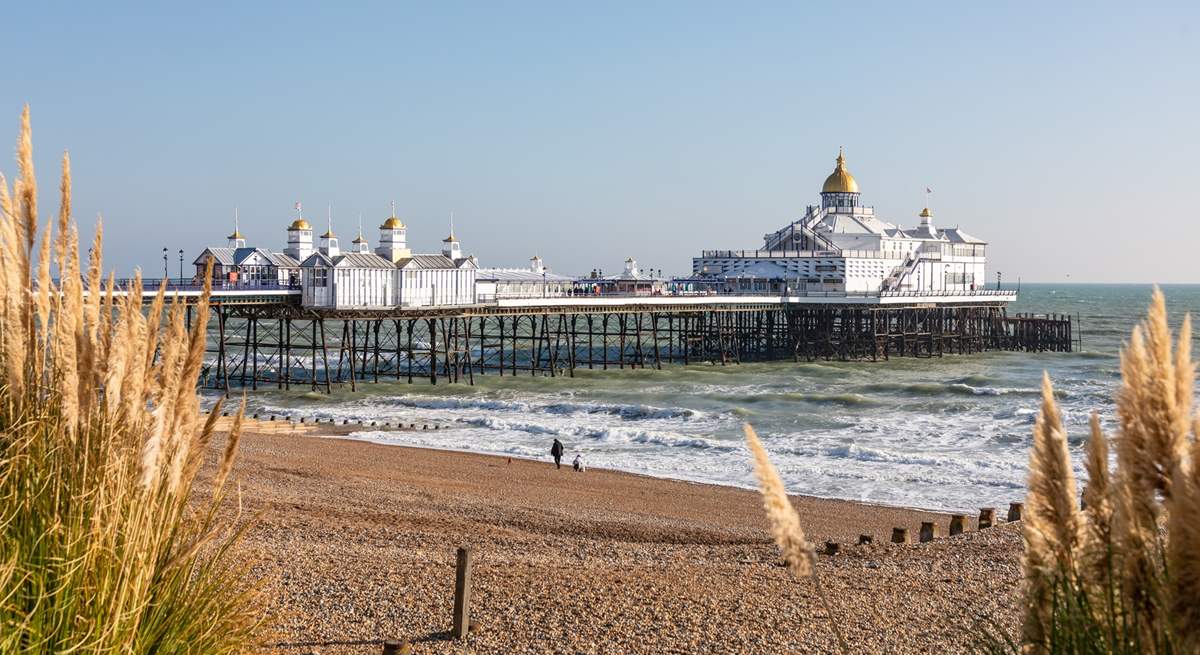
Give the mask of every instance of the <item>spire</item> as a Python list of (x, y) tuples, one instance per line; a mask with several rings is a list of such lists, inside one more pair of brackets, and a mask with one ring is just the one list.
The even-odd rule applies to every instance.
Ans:
[(239, 216), (238, 209), (235, 205), (235, 229), (233, 233), (226, 238), (233, 240), (240, 240), (245, 238), (241, 235), (239, 225)]
[(335, 236), (332, 230), (332, 205), (330, 204), (327, 210), (327, 232), (320, 237), (325, 239), (332, 238)]
[(452, 211), (450, 214), (450, 229), (449, 236), (442, 241), (449, 243), (456, 242), (458, 241), (455, 235), (454, 226), (454, 214)]
[(838, 168), (845, 169), (845, 163), (844, 150), (843, 146), (839, 146), (839, 154), (836, 161)]
[(358, 245), (359, 252), (367, 252), (367, 241), (363, 236), (363, 219), (362, 214), (360, 211), (359, 218), (358, 234), (352, 243)]

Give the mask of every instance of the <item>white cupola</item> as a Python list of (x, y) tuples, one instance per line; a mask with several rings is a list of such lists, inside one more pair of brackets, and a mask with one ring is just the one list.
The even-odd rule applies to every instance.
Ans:
[(391, 216), (380, 225), (380, 244), (376, 249), (376, 253), (382, 257), (394, 263), (410, 255), (410, 251), (406, 244), (406, 229), (404, 223), (396, 217), (394, 200), (392, 206)]
[(284, 252), (298, 261), (303, 261), (314, 252), (313, 247), (313, 231), (311, 226), (302, 216), (302, 204), (298, 202), (294, 205), (298, 217), (287, 227), (287, 247)]
[(462, 258), (461, 245), (454, 232), (454, 228), (453, 213), (451, 213), (450, 222), (450, 231), (449, 236), (443, 239), (443, 247), (442, 254), (447, 257), (456, 261)]
[(631, 257), (625, 260), (624, 276), (628, 277), (639, 277), (639, 271), (636, 260)]
[(332, 210), (330, 206), (328, 211), (327, 224), (327, 231), (321, 237), (320, 252), (330, 258), (337, 257), (340, 253), (340, 251), (337, 238), (332, 231)]
[(237, 208), (235, 208), (235, 228), (232, 234), (228, 235), (228, 247), (236, 249), (240, 248), (244, 248), (246, 244), (244, 236), (240, 233), (239, 224), (239, 217)]

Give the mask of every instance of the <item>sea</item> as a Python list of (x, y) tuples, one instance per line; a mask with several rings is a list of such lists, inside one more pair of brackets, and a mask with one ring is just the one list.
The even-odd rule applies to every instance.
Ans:
[[(567, 463), (579, 453), (587, 466), (704, 483), (749, 487), (755, 484), (741, 428), (747, 422), (757, 430), (791, 493), (947, 511), (973, 511), (982, 506), (1001, 506), (1024, 497), (1028, 457), (1043, 371), (1050, 376), (1066, 422), (1075, 467), (1082, 478), (1081, 453), (1090, 413), (1096, 411), (1111, 431), (1115, 420), (1114, 393), (1119, 383), (1119, 351), (1150, 302), (1152, 286), (1146, 285), (1024, 284), (1009, 312), (1070, 314), (1078, 319), (1082, 348), (1072, 353), (994, 352), (923, 359), (894, 358), (886, 362), (790, 362), (664, 366), (662, 370), (577, 370), (575, 378), (475, 375), (475, 386), (392, 383), (360, 384), (357, 392), (258, 391), (247, 396), (248, 412), (337, 420), (415, 423), (443, 426), (437, 431), (385, 431), (364, 429), (347, 437), (383, 444), (484, 453), (548, 461), (553, 438), (565, 443)], [(1200, 285), (1164, 285), (1172, 325), (1177, 328), (1185, 312), (1200, 316)]]

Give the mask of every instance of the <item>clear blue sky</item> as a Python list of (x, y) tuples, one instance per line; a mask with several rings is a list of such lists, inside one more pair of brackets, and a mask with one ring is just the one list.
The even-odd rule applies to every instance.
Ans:
[(138, 265), (156, 276), (163, 246), (193, 254), (229, 234), (235, 204), (251, 243), (282, 249), (293, 201), (303, 200), (307, 217), (319, 226), (332, 203), (337, 233), (352, 238), (361, 211), (371, 240), (394, 198), (417, 250), (435, 251), (453, 210), (463, 245), (486, 265), (522, 265), (537, 251), (557, 271), (615, 270), (629, 254), (645, 265), (682, 273), (702, 248), (750, 248), (813, 202), (841, 144), (868, 203), (889, 220), (913, 224), (928, 185), (938, 223), (959, 225), (991, 243), (989, 268), (1028, 280), (1199, 282), (1200, 210), (1200, 3), (826, 3), (805, 7), (800, 3), (382, 3), (341, 9), (340, 3), (192, 3), (182, 6), (38, 2), (7, 6), (0, 48), (0, 138), (14, 138), (22, 102), (31, 103), (44, 206), (52, 211), (58, 154), (69, 148), (74, 165), (76, 218), (85, 226), (104, 213), (107, 255), (123, 274)]

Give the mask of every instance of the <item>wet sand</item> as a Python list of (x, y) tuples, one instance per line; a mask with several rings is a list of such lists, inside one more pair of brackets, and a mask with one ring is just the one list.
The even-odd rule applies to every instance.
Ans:
[[(265, 653), (379, 653), (383, 638), (413, 641), (413, 653), (787, 653), (836, 651), (836, 641), (812, 580), (792, 580), (770, 542), (758, 495), (750, 491), (593, 469), (581, 474), (548, 462), (380, 445), (318, 436), (346, 432), (344, 427), (249, 423), (236, 470), (246, 513), (264, 512), (240, 548), (270, 599), (274, 625)], [(839, 554), (819, 557), (819, 573), (835, 618), (855, 652), (961, 651), (970, 643), (980, 620), (1015, 630), (1021, 541), (1015, 526), (1008, 525), (920, 544), (887, 544), (894, 526), (908, 527), (915, 541), (921, 520), (936, 520), (944, 535), (950, 517), (934, 513), (796, 496), (793, 500), (812, 542), (839, 541)], [(461, 643), (449, 639), (456, 550), (461, 545), (474, 550), (472, 616), (479, 629)], [(863, 533), (875, 536), (873, 546), (855, 545)], [(729, 466), (750, 466), (734, 456)]]

